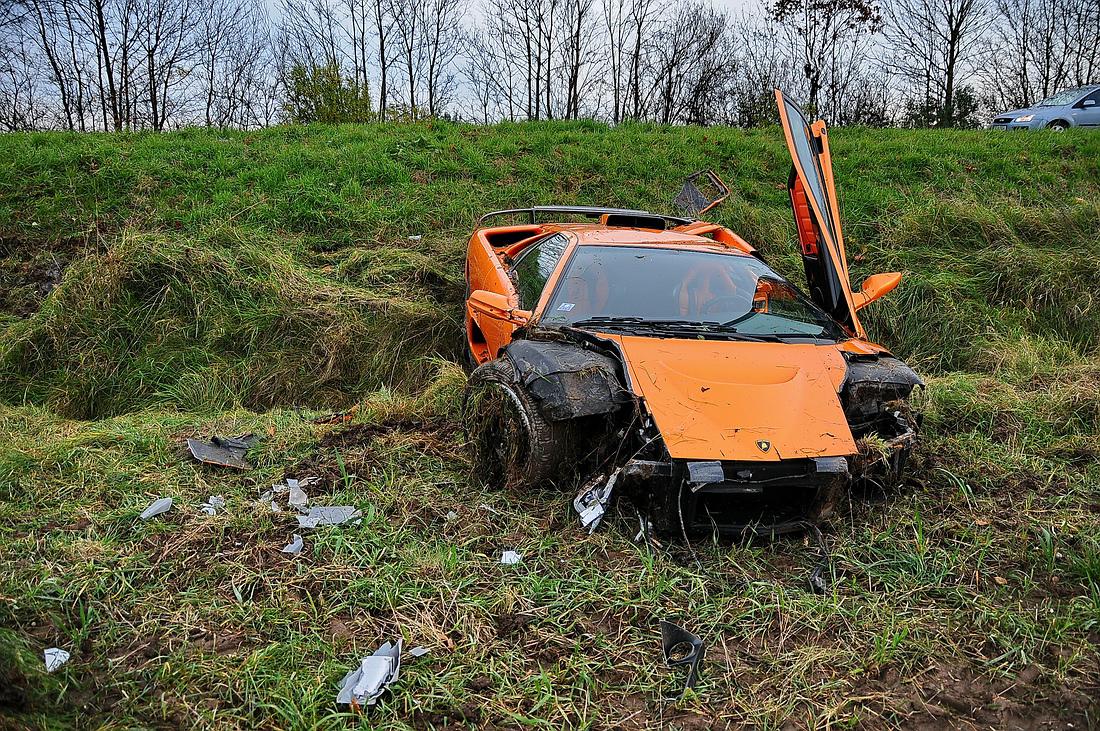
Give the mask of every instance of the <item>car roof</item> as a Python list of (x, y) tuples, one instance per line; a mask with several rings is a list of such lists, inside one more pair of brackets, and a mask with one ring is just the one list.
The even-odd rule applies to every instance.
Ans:
[(576, 236), (578, 245), (588, 246), (592, 245), (645, 246), (657, 248), (683, 249), (744, 255), (744, 253), (706, 237), (677, 231), (641, 229), (590, 224), (566, 224), (561, 227)]

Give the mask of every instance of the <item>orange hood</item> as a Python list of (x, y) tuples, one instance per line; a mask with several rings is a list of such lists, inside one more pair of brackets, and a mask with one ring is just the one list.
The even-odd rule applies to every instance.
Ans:
[(838, 347), (826, 345), (664, 339), (617, 335), (606, 335), (621, 344), (635, 392), (644, 399), (671, 456), (679, 459), (769, 461), (784, 459), (851, 455), (857, 451), (837, 394), (847, 368)]

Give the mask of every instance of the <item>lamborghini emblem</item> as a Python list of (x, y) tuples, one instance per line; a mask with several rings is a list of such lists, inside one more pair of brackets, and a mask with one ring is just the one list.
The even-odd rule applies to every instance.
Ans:
[(770, 441), (766, 440), (757, 440), (756, 444), (761, 451), (767, 453), (770, 449), (771, 445)]

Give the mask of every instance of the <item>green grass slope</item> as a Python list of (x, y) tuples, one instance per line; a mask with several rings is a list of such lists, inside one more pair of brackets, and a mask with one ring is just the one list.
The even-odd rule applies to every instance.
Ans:
[[(839, 129), (831, 139), (854, 278), (881, 271), (905, 271), (900, 289), (869, 308), (868, 330), (927, 376), (925, 436), (907, 486), (855, 497), (827, 529), (838, 575), (835, 592), (820, 598), (803, 590), (813, 548), (794, 539), (767, 545), (673, 544), (652, 552), (632, 541), (637, 521), (625, 513), (590, 538), (577, 531), (567, 496), (494, 494), (468, 475), (455, 410), (463, 385), (458, 334), (465, 238), (484, 210), (530, 204), (575, 203), (666, 209), (684, 174), (707, 166), (720, 172), (735, 192), (714, 218), (740, 232), (783, 272), (800, 279), (785, 185), (789, 163), (779, 132), (543, 123), (473, 127), (445, 124), (279, 128), (245, 133), (198, 130), (159, 135), (4, 135), (0, 152), (0, 728), (113, 724), (119, 727), (336, 728), (351, 718), (333, 703), (334, 685), (362, 654), (395, 635), (433, 651), (408, 665), (392, 699), (369, 718), (371, 727), (623, 728), (819, 725), (1029, 727), (1048, 722), (1096, 723), (1100, 668), (1100, 436), (1100, 135)], [(273, 480), (318, 475), (314, 501), (362, 507), (363, 525), (311, 531), (301, 558), (281, 555), (294, 521), (254, 507)], [(709, 650), (699, 691), (677, 705), (661, 704), (676, 682), (660, 660), (656, 619), (673, 616), (704, 637)], [(213, 432), (263, 434), (251, 472), (225, 474), (188, 461), (182, 439)], [(316, 425), (298, 415), (355, 406), (360, 409), (350, 426)], [(72, 650), (73, 660), (55, 675), (44, 674), (40, 651), (55, 644)], [(175, 510), (150, 524), (134, 518), (160, 494), (176, 498)], [(228, 509), (211, 518), (197, 508), (212, 493), (226, 496)], [(525, 554), (517, 567), (496, 563), (508, 547)]]

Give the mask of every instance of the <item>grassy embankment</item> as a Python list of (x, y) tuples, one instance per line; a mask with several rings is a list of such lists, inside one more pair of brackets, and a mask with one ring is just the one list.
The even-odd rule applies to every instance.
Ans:
[[(1097, 724), (1100, 632), (1100, 354), (1100, 136), (837, 130), (832, 139), (851, 259), (857, 275), (904, 269), (908, 278), (868, 317), (869, 330), (928, 377), (926, 434), (910, 483), (898, 491), (855, 498), (828, 527), (839, 575), (835, 593), (820, 598), (803, 590), (813, 551), (798, 539), (767, 545), (697, 545), (701, 570), (675, 545), (653, 556), (631, 541), (636, 526), (623, 516), (589, 538), (579, 533), (565, 496), (495, 494), (467, 478), (454, 411), (464, 378), (456, 364), (463, 244), (476, 215), (491, 208), (552, 202), (666, 208), (683, 175), (702, 166), (720, 170), (736, 193), (715, 217), (757, 245), (781, 270), (798, 277), (785, 184), (789, 165), (778, 132), (534, 124), (478, 128), (441, 125), (284, 128), (252, 133), (185, 132), (162, 135), (0, 135), (0, 688), (0, 726), (114, 726), (340, 727), (346, 720), (333, 704), (334, 684), (361, 654), (397, 634), (434, 652), (408, 665), (393, 697), (371, 717), (380, 729), (459, 723), (537, 728), (757, 725), (898, 724), (1013, 726), (1059, 717)], [(280, 555), (293, 521), (254, 508), (255, 497), (275, 480), (321, 475), (314, 499), (363, 507), (363, 525), (313, 531), (297, 560)], [(709, 642), (699, 693), (676, 706), (660, 706), (677, 682), (660, 660), (656, 618), (674, 616)], [(231, 474), (199, 468), (182, 453), (186, 435), (250, 431), (265, 435), (252, 472)], [(300, 420), (293, 406), (320, 411), (362, 405), (351, 432)], [(40, 669), (43, 647), (70, 648), (71, 663), (52, 676)], [(176, 498), (175, 510), (150, 524), (134, 520), (160, 494)], [(226, 495), (228, 510), (208, 518), (197, 507), (210, 494)], [(517, 567), (496, 564), (502, 547), (525, 554)]]

